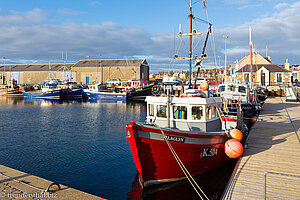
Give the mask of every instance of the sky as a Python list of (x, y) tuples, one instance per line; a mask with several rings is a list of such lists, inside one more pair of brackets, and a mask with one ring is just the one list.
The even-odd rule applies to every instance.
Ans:
[[(180, 23), (182, 27), (182, 32), (188, 32), (189, 0), (153, 0), (149, 1), (143, 0), (71, 0), (56, 1), (50, 0), (0, 0), (0, 63), (4, 64), (17, 63), (15, 64), (76, 62), (82, 59), (111, 59), (116, 58), (121, 59), (126, 58), (145, 58), (149, 64), (151, 72), (188, 70), (187, 62), (175, 62), (171, 59), (175, 54), (186, 58), (188, 50), (188, 39), (178, 36)], [(225, 62), (225, 42), (224, 35), (228, 35), (226, 42), (227, 65), (233, 63), (249, 54), (249, 27), (252, 27), (252, 40), (256, 51), (263, 56), (271, 56), (272, 63), (282, 65), (288, 59), (290, 64), (300, 64), (300, 0), (206, 0), (207, 9), (203, 8), (203, 0), (193, 0), (193, 12), (196, 17), (212, 23), (213, 32), (210, 36), (207, 47), (208, 60), (204, 61), (203, 68), (208, 68), (224, 66)], [(208, 27), (206, 23), (193, 24), (193, 29), (203, 33), (200, 37), (196, 37), (193, 42), (194, 53), (200, 54)]]

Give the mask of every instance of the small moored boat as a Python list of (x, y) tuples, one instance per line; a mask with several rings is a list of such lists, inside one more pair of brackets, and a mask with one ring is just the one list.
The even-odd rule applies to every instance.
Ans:
[(94, 85), (90, 85), (89, 84), (88, 89), (84, 89), (84, 93), (86, 94), (89, 99), (105, 99), (122, 100), (122, 101), (125, 100), (126, 102), (127, 94), (127, 93), (115, 87), (116, 88), (107, 88), (103, 85), (101, 84), (98, 84)]

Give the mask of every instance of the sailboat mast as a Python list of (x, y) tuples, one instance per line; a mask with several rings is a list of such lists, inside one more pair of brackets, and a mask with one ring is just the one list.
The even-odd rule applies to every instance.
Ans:
[(194, 17), (192, 13), (192, 0), (190, 0), (190, 12), (189, 16), (190, 20), (190, 28), (189, 43), (189, 87), (191, 88), (192, 71), (192, 21)]

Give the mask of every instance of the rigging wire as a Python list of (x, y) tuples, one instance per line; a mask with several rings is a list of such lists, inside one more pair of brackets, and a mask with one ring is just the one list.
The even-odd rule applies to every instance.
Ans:
[[(216, 56), (215, 47), (214, 38), (213, 31), (211, 28), (211, 39), (212, 37), (211, 42), (213, 54), (214, 59), (215, 67), (217, 67), (217, 63)], [(207, 7), (208, 6), (205, 6), (207, 21), (210, 25), (211, 23), (210, 24), (208, 14)]]

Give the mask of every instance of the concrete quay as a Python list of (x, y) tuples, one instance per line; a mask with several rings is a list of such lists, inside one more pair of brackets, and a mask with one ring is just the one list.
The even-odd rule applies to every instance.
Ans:
[(49, 190), (51, 192), (44, 192), (53, 182), (39, 177), (10, 168), (2, 165), (0, 165), (0, 200), (21, 199), (36, 199), (59, 200), (100, 200), (104, 199), (99, 197), (59, 184), (62, 189), (58, 190), (58, 186), (56, 185), (51, 186)]
[(300, 199), (300, 143), (299, 139), (300, 135), (300, 111), (300, 103), (285, 102), (285, 97), (276, 97), (274, 98), (268, 98), (258, 119), (251, 131), (247, 141), (248, 145), (244, 150), (244, 154), (239, 160), (228, 184), (223, 194), (222, 199), (236, 199), (240, 200), (247, 199)]

